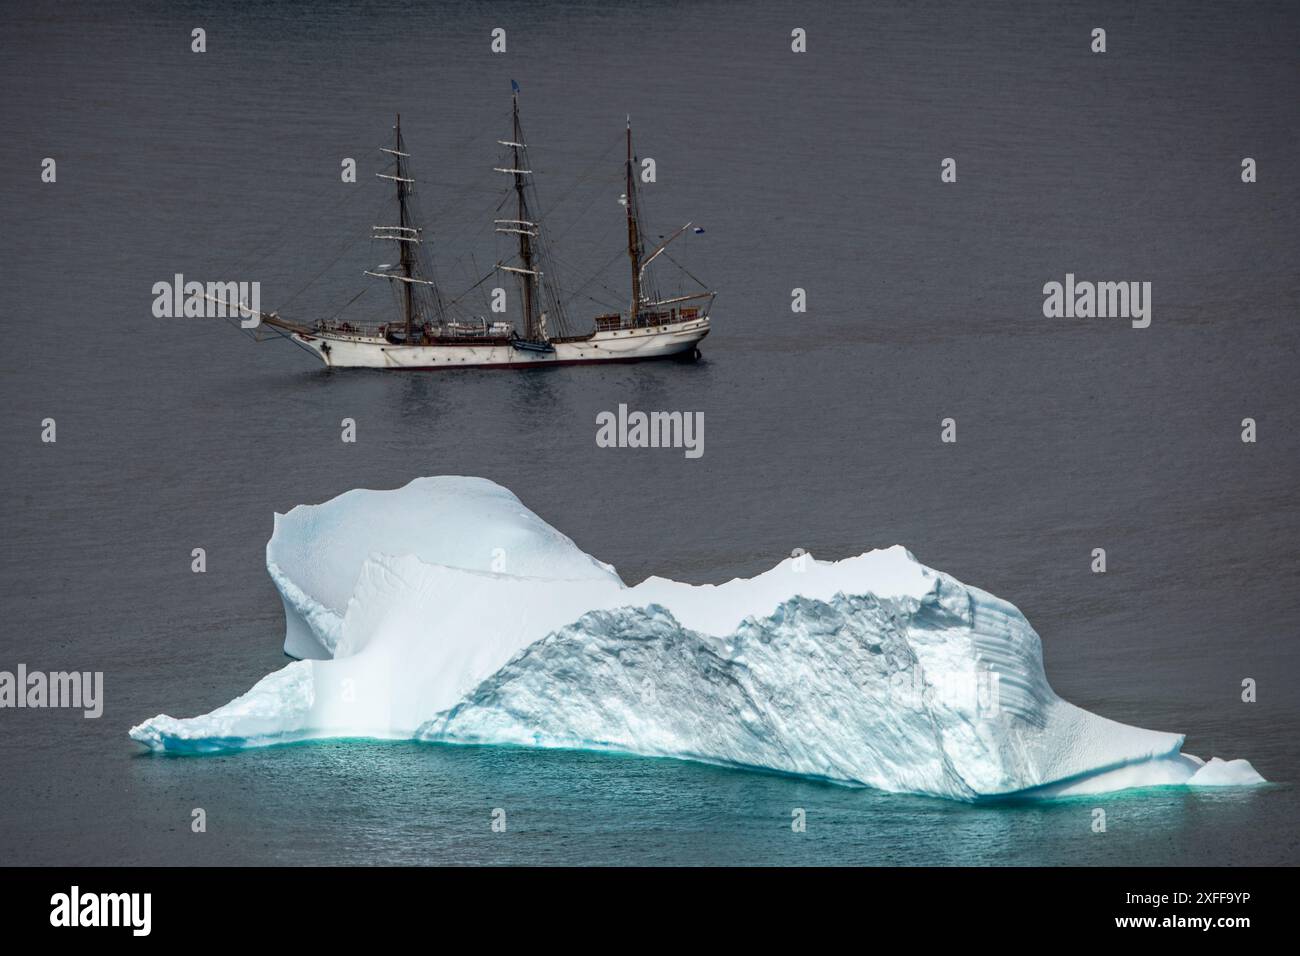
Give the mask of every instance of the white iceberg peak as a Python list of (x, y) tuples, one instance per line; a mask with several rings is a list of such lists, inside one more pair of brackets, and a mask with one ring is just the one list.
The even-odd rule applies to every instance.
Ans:
[(275, 518), (274, 531), (266, 549), (267, 569), (284, 602), (286, 618), (285, 654), (297, 658), (324, 659), (332, 658), (346, 608), (364, 561), (373, 553), (416, 556), (426, 563), (519, 575), (581, 580), (619, 580), (613, 568), (586, 555), (572, 541), (527, 509), (512, 492), (487, 479), (457, 476), (417, 478), (399, 489), (380, 491), (356, 488), (320, 505), (300, 505)]

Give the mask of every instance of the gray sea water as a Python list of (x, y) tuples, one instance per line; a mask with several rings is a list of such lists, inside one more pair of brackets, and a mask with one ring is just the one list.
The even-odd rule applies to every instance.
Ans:
[[(1300, 11), (1289, 3), (647, 3), (4, 4), (0, 39), (0, 258), (3, 280), (0, 668), (103, 670), (107, 703), (98, 721), (65, 711), (0, 710), (0, 863), (535, 863), (1296, 864), (1300, 703), (1300, 438), (1298, 434)], [(967, 806), (667, 760), (342, 741), (184, 760), (141, 756), (125, 730), (157, 712), (189, 716), (225, 703), (281, 664), (281, 607), (262, 564), (273, 513), (361, 486), (380, 489), (439, 472), (492, 477), (632, 583), (650, 573), (712, 583), (765, 570), (799, 546), (827, 559), (902, 542), (921, 560), (1018, 604), (1042, 636), (1048, 676), (1063, 698), (1125, 723), (1186, 733), (1189, 753), (1247, 758), (1275, 785), (1247, 791), (1150, 791), (1036, 805)], [(700, 361), (597, 368), (400, 374), (324, 370), (287, 342), (255, 344), (221, 321), (154, 319), (151, 286), (170, 277), (259, 279), (265, 305), (310, 318), (332, 314), (364, 286), (371, 210), (383, 195), (369, 175), (400, 111), (440, 268), (453, 294), (492, 256), (495, 141), (506, 133), (511, 79), (517, 80), (550, 233), (570, 272), (561, 281), (615, 302), (624, 294), (618, 149), (626, 113), (659, 178), (642, 192), (653, 233), (696, 221), (676, 257), (720, 292)], [(1042, 317), (1042, 285), (1070, 272), (1082, 279), (1152, 281), (1153, 323)], [(618, 406), (704, 412), (705, 453), (596, 447), (595, 415)], [(357, 157), (361, 183), (340, 183), (341, 158)], [(508, 807), (508, 832), (489, 830), (491, 808)], [(357, 444), (339, 442), (341, 418), (358, 421)], [(958, 182), (939, 183), (942, 158), (957, 159)], [(957, 420), (957, 444), (939, 443), (942, 418)], [(808, 53), (790, 52), (792, 28), (808, 30)], [(507, 29), (507, 53), (489, 52), (492, 28)], [(1258, 183), (1241, 183), (1241, 158), (1257, 160)], [(808, 313), (791, 314), (794, 287), (807, 289)], [(1095, 26), (1107, 29), (1107, 53), (1088, 50)], [(1243, 417), (1258, 421), (1257, 443), (1239, 440)], [(189, 570), (194, 547), (207, 549), (207, 574)], [(57, 444), (40, 442), (42, 419), (57, 420)], [(57, 183), (39, 180), (45, 156), (57, 159)], [(793, 807), (807, 810), (807, 833), (790, 831)], [(206, 29), (207, 53), (189, 51), (194, 27)], [(194, 807), (206, 809), (207, 833), (189, 831)], [(1091, 832), (1095, 806), (1107, 809), (1107, 833)], [(1240, 701), (1244, 678), (1257, 680), (1258, 702)], [(1096, 547), (1108, 553), (1106, 574), (1089, 571)]]

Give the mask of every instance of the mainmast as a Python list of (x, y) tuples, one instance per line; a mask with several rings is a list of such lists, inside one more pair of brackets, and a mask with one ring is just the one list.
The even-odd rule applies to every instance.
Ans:
[(420, 229), (413, 224), (408, 202), (414, 180), (409, 176), (405, 160), (410, 156), (405, 150), (400, 127), (400, 114), (396, 116), (394, 148), (381, 147), (380, 151), (395, 157), (395, 174), (377, 173), (378, 178), (395, 182), (399, 209), (399, 222), (397, 226), (372, 225), (372, 238), (399, 242), (400, 251), (398, 271), (375, 272), (367, 270), (368, 275), (402, 282), (401, 300), (406, 342), (410, 342), (413, 336), (416, 311), (413, 292), (415, 285), (434, 285), (431, 281), (419, 278), (415, 274), (415, 256), (411, 247), (420, 243)]
[(632, 280), (632, 293), (629, 324), (635, 326), (638, 319), (641, 300), (641, 278), (642, 270), (641, 259), (642, 249), (636, 209), (631, 127), (629, 115), (627, 120), (626, 139), (627, 143), (625, 200), (628, 226), (628, 254), (631, 262)]
[[(530, 230), (525, 227), (517, 229), (520, 261), (523, 269), (527, 271), (522, 280), (524, 299), (524, 315), (526, 334), (529, 339), (535, 338), (535, 306), (534, 295), (535, 287), (532, 275), (526, 274), (533, 272), (533, 262)], [(518, 106), (518, 94), (516, 90), (512, 93), (513, 115), (513, 125), (512, 156), (514, 171), (514, 183), (517, 196), (517, 209), (518, 219), (521, 224), (529, 219), (525, 196), (524, 171), (520, 165), (520, 148), (522, 140)]]
[(497, 233), (516, 234), (518, 241), (519, 268), (499, 264), (499, 268), (519, 275), (523, 298), (523, 319), (525, 339), (538, 342), (546, 337), (537, 319), (540, 272), (536, 270), (532, 239), (538, 236), (537, 223), (531, 219), (527, 201), (525, 177), (533, 172), (522, 165), (526, 160), (525, 147), (519, 116), (518, 99), (518, 85), (512, 81), (512, 140), (497, 142), (511, 149), (511, 164), (509, 168), (495, 167), (495, 171), (512, 174), (516, 197), (517, 219), (495, 219)]
[[(396, 161), (396, 174), (399, 211), (399, 232), (404, 234), (409, 227), (409, 215), (407, 205), (408, 185), (404, 167), (399, 113), (396, 117), (394, 154)], [(412, 284), (408, 281), (404, 283), (404, 310), (405, 338), (408, 343), (411, 339), (414, 313)], [(413, 278), (411, 266), (410, 243), (399, 242), (400, 252), (400, 271), (407, 280)]]

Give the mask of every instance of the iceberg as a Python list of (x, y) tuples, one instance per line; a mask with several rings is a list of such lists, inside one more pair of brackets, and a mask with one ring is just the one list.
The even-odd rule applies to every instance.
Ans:
[(1040, 639), (1017, 607), (922, 564), (900, 545), (833, 562), (798, 555), (753, 578), (696, 586), (654, 576), (632, 587), (528, 509), (511, 492), (483, 478), (424, 477), (394, 491), (358, 490), (277, 516), (266, 562), (286, 608), (285, 652), (298, 659), (264, 678), (245, 694), (206, 715), (180, 720), (162, 714), (130, 729), (131, 737), (155, 752), (202, 753), (324, 738), (350, 737), (613, 751), (773, 771), (886, 790), (969, 801), (1069, 796), (1148, 786), (1239, 786), (1265, 782), (1246, 760), (1203, 760), (1182, 752), (1183, 735), (1128, 726), (1082, 710), (1054, 694), (1043, 669)]
[(416, 479), (400, 489), (384, 491), (354, 489), (320, 505), (301, 505), (275, 517), (273, 534), (266, 548), (267, 570), (282, 599), (286, 616), (285, 654), (300, 659), (331, 659), (335, 654), (344, 615), (364, 562), (374, 552), (414, 555), (427, 563), (479, 570), (509, 570), (512, 574), (574, 580), (619, 580), (613, 569), (584, 554), (573, 542), (529, 510), (512, 493), (489, 480), (446, 477)]

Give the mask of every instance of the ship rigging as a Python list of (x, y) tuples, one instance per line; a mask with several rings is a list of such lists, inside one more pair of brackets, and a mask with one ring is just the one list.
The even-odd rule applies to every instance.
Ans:
[(509, 138), (496, 140), (503, 153), (493, 172), (508, 178), (509, 186), (493, 217), (493, 230), (508, 246), (493, 267), (471, 290), (495, 274), (516, 291), (513, 319), (469, 315), (461, 304), (465, 294), (447, 302), (442, 295), (429, 252), (429, 238), (413, 204), (417, 184), (398, 115), (391, 146), (380, 147), (389, 164), (376, 176), (394, 188), (397, 209), (387, 224), (372, 224), (370, 238), (383, 246), (393, 244), (397, 260), (363, 270), (367, 278), (389, 284), (396, 301), (398, 320), (379, 323), (341, 322), (336, 317), (309, 322), (294, 321), (275, 312), (258, 314), (263, 326), (288, 338), (319, 358), (326, 366), (413, 369), (496, 366), (517, 367), (647, 359), (694, 353), (710, 327), (710, 312), (716, 293), (705, 288), (661, 298), (647, 269), (662, 257), (671, 260), (666, 248), (691, 228), (691, 222), (683, 225), (646, 254), (630, 119), (625, 130), (624, 192), (619, 201), (625, 210), (631, 282), (627, 309), (596, 315), (583, 330), (571, 316), (572, 306), (556, 282), (557, 265), (542, 220), (527, 143), (520, 118), (518, 85), (513, 84)]

